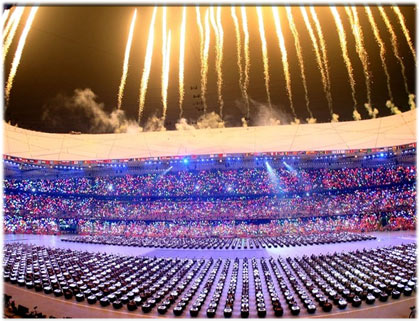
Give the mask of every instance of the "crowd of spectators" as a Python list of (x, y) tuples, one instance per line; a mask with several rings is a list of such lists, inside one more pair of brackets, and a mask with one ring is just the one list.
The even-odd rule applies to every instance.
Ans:
[(4, 232), (20, 234), (60, 234), (60, 225), (73, 225), (77, 227), (77, 232), (82, 235), (118, 235), (130, 237), (213, 237), (245, 237), (278, 236), (289, 234), (304, 234), (338, 232), (356, 232), (408, 230), (414, 230), (416, 225), (416, 217), (414, 208), (406, 210), (396, 210), (385, 213), (313, 217), (287, 218), (263, 222), (241, 221), (133, 221), (122, 220), (118, 221), (83, 219), (69, 219), (45, 218), (9, 216), (4, 216)]
[(62, 177), (54, 179), (5, 179), (4, 184), (6, 189), (32, 192), (55, 193), (53, 194), (127, 196), (155, 197), (211, 196), (220, 195), (252, 195), (305, 192), (317, 192), (325, 190), (337, 190), (414, 182), (416, 178), (416, 166), (394, 166), (361, 167), (334, 169), (325, 168), (319, 169), (299, 169), (275, 168), (274, 172), (278, 179), (278, 184), (274, 184), (265, 168), (249, 168), (222, 170), (183, 171), (160, 173), (151, 173), (140, 175), (105, 176), (95, 177)]
[[(168, 235), (181, 236), (243, 236), (276, 235), (286, 232), (304, 233), (341, 230), (350, 231), (388, 229), (414, 229), (416, 201), (416, 166), (385, 166), (332, 169), (275, 169), (278, 180), (271, 179), (266, 170), (262, 168), (195, 171), (183, 171), (154, 174), (90, 177), (63, 177), (55, 179), (21, 179), (5, 178), (4, 183), (4, 233), (17, 233), (58, 234), (61, 225), (71, 221), (80, 234), (100, 234), (152, 236)], [(263, 224), (237, 224), (237, 220), (266, 220), (272, 222)], [(387, 224), (382, 224), (383, 217), (381, 213), (388, 213)], [(209, 224), (210, 219), (217, 222)]]
[(272, 196), (224, 198), (194, 199), (181, 200), (163, 199), (137, 202), (116, 199), (106, 200), (90, 197), (74, 197), (68, 198), (28, 193), (4, 194), (4, 211), (6, 215), (20, 215), (27, 214), (33, 217), (61, 217), (95, 219), (159, 220), (177, 220), (182, 219), (193, 220), (276, 219), (288, 217), (303, 217), (325, 215), (375, 213), (400, 208), (415, 208), (416, 192), (415, 185), (401, 185), (384, 188), (375, 188), (355, 190), (348, 192), (316, 193), (306, 196), (295, 195), (290, 197)]

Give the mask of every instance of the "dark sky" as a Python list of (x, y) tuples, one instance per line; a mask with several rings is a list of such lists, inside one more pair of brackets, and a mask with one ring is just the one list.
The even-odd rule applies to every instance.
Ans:
[[(71, 97), (75, 89), (89, 88), (97, 95), (96, 102), (104, 104), (104, 109), (108, 114), (116, 108), (118, 88), (120, 83), (125, 48), (133, 10), (133, 6), (42, 6), (38, 11), (28, 36), (5, 115), (5, 120), (24, 128), (53, 132), (67, 132), (71, 130), (86, 130), (77, 122), (84, 122), (83, 117), (66, 120), (63, 114), (57, 115), (59, 122), (43, 121), (42, 116), (46, 108), (61, 101), (56, 95)], [(347, 72), (343, 59), (334, 20), (328, 7), (317, 7), (316, 10), (322, 26), (327, 46), (334, 112), (340, 115), (340, 121), (352, 120), (353, 105)], [(244, 110), (240, 103), (241, 95), (238, 83), (239, 76), (236, 55), (235, 30), (229, 6), (222, 9), (222, 22), (224, 29), (224, 39), (223, 82), (224, 116), (227, 126), (240, 126)], [(122, 107), (128, 119), (137, 120), (140, 83), (144, 62), (149, 25), (153, 7), (139, 7), (130, 59), (128, 75)], [(194, 104), (199, 100), (192, 97), (200, 93), (200, 41), (194, 7), (188, 7), (185, 65), (185, 90), (184, 115), (189, 122), (194, 122), (202, 113)], [(309, 92), (310, 108), (319, 123), (331, 120), (310, 38), (298, 6), (293, 11), (301, 42)], [(265, 27), (270, 68), (270, 86), (272, 102), (276, 110), (291, 117), (280, 54), (271, 8), (264, 8)], [(363, 29), (365, 46), (368, 53), (372, 75), (372, 100), (381, 117), (390, 115), (389, 109), (385, 107), (387, 96), (386, 78), (381, 65), (379, 50), (363, 7), (358, 7), (359, 18)], [(178, 97), (178, 74), (179, 28), (181, 24), (182, 7), (169, 7), (168, 12), (168, 28), (172, 29), (171, 63), (168, 96), (168, 108), (165, 126), (173, 130), (179, 114)], [(264, 105), (267, 101), (265, 89), (261, 45), (255, 7), (247, 7), (251, 58), (249, 97)], [(142, 124), (152, 115), (162, 116), (161, 87), (161, 7), (156, 16), (154, 52)], [(293, 100), (297, 115), (302, 121), (308, 117), (298, 61), (293, 39), (284, 8), (280, 8), (280, 16), (288, 54), (292, 86)], [(403, 112), (409, 109), (399, 63), (393, 54), (389, 34), (377, 8), (371, 7), (387, 50), (386, 60), (391, 77), (391, 84), (395, 103)], [(362, 66), (355, 49), (355, 42), (344, 7), (339, 9), (347, 37), (349, 53), (356, 81), (357, 108), (363, 119), (370, 118), (363, 105), (366, 101), (366, 89)], [(410, 93), (415, 91), (415, 63), (396, 16), (391, 7), (384, 7), (397, 35), (399, 50), (405, 65)], [(219, 112), (216, 84), (214, 34), (211, 28), (207, 100), (209, 111)], [(29, 11), (27, 8), (5, 62), (5, 81), (9, 72), (15, 50)], [(415, 6), (400, 6), (412, 39), (415, 39)], [(250, 126), (256, 123), (258, 108), (251, 106)], [(52, 112), (60, 113), (59, 105)], [(199, 90), (191, 90), (190, 86), (197, 86)], [(241, 25), (240, 9), (237, 13)]]

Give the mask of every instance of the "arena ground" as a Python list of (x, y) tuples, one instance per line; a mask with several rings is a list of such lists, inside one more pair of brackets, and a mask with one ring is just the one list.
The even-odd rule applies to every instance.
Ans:
[[(57, 248), (64, 248), (94, 252), (101, 252), (133, 256), (196, 258), (222, 258), (222, 260), (239, 258), (239, 276), (242, 272), (242, 261), (244, 257), (252, 258), (271, 257), (276, 259), (280, 256), (284, 258), (315, 254), (320, 254), (367, 249), (381, 247), (393, 246), (401, 244), (412, 243), (416, 241), (416, 231), (402, 231), (400, 232), (376, 232), (370, 233), (378, 237), (374, 240), (348, 243), (265, 249), (250, 249), (238, 251), (232, 250), (196, 250), (158, 249), (88, 244), (65, 242), (60, 241), (60, 236), (40, 235), (5, 235), (4, 240), (5, 244), (19, 242)], [(90, 305), (86, 302), (79, 303), (73, 300), (67, 300), (62, 297), (57, 298), (52, 295), (48, 295), (7, 283), (4, 283), (4, 291), (20, 304), (32, 308), (36, 305), (38, 310), (45, 314), (57, 317), (88, 318), (169, 318), (174, 317), (171, 310), (162, 316), (157, 313), (156, 308), (146, 315), (141, 309), (131, 312), (126, 309), (115, 310), (111, 307), (102, 307), (98, 304)], [(389, 300), (383, 303), (377, 300), (373, 306), (364, 304), (360, 307), (356, 308), (350, 305), (344, 310), (339, 310), (335, 305), (330, 313), (324, 313), (319, 308), (315, 314), (310, 315), (303, 309), (298, 317), (347, 318), (407, 318), (410, 312), (410, 307), (415, 305), (416, 297), (414, 294), (409, 297), (402, 296), (399, 300)], [(240, 290), (243, 283), (240, 276), (237, 286), (235, 303), (232, 318), (240, 318)], [(263, 276), (263, 286), (267, 308), (267, 318), (274, 317)], [(231, 264), (228, 273), (221, 301), (223, 302), (228, 290), (228, 281), (232, 275), (233, 264)], [(281, 303), (285, 308), (283, 317), (296, 317), (291, 315), (284, 298), (280, 295)], [(212, 295), (208, 295), (205, 304), (197, 317), (206, 318), (206, 307)], [(253, 288), (255, 284), (250, 274), (250, 298), (254, 298)], [(215, 316), (223, 319), (223, 308), (219, 307)], [(255, 309), (250, 308), (250, 318), (257, 317)], [(180, 317), (189, 317), (188, 307)], [(263, 275), (260, 261), (257, 259), (261, 277)], [(220, 269), (214, 283), (216, 283), (220, 274)], [(278, 291), (278, 284), (274, 282)], [(199, 295), (200, 289), (195, 296)]]

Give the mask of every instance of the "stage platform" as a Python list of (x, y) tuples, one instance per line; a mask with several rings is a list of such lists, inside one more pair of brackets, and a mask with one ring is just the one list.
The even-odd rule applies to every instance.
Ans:
[[(280, 256), (283, 258), (315, 254), (339, 252), (390, 246), (416, 242), (416, 231), (406, 231), (404, 232), (380, 232), (370, 233), (378, 237), (374, 240), (346, 243), (309, 246), (263, 249), (221, 250), (196, 250), (144, 248), (64, 242), (60, 241), (60, 236), (14, 235), (4, 235), (4, 243), (20, 242), (58, 248), (65, 248), (93, 252), (101, 252), (132, 256), (172, 257), (189, 258), (223, 258), (222, 266), (226, 259), (240, 258), (238, 275), (242, 276), (242, 258), (251, 258), (272, 257), (276, 259)], [(98, 304), (90, 305), (86, 302), (78, 303), (74, 300), (68, 300), (41, 293), (4, 282), (4, 292), (13, 296), (13, 300), (31, 309), (37, 305), (37, 310), (45, 314), (57, 317), (88, 318), (174, 318), (171, 308), (164, 316), (158, 314), (155, 307), (149, 314), (142, 313), (141, 309), (131, 312), (124, 308), (120, 310), (115, 310), (111, 307), (102, 307)], [(355, 308), (350, 305), (344, 310), (339, 310), (335, 304), (331, 312), (325, 314), (317, 305), (317, 312), (313, 315), (308, 314), (303, 308), (299, 316), (292, 316), (281, 294), (280, 297), (284, 312), (283, 318), (407, 318), (410, 312), (410, 306), (415, 305), (416, 297), (414, 293), (411, 297), (402, 296), (398, 301), (389, 299), (386, 303), (376, 300), (375, 305), (368, 305), (364, 303), (359, 308)], [(261, 276), (267, 309), (267, 318), (275, 318), (271, 305), (260, 262), (258, 261), (259, 272)], [(223, 303), (227, 294), (228, 286), (234, 264), (230, 264), (229, 270), (220, 304), (216, 314), (217, 318), (223, 318)], [(250, 293), (250, 318), (256, 318), (255, 303), (255, 297), (253, 292), (254, 282), (250, 263), (250, 275), (249, 279)], [(232, 318), (240, 318), (240, 297), (242, 282), (240, 276), (238, 281)], [(206, 309), (211, 297), (211, 292), (199, 314), (199, 318), (206, 318)], [(190, 318), (188, 307), (178, 318)], [(220, 274), (220, 269), (214, 283), (218, 282)], [(275, 280), (276, 291), (280, 293), (278, 285)]]

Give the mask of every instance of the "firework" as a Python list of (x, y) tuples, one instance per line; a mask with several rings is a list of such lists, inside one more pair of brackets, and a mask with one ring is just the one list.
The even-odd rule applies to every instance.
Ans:
[(139, 107), (138, 118), (138, 122), (140, 123), (141, 118), (144, 107), (145, 99), (146, 94), (147, 90), (151, 66), (153, 53), (154, 37), (154, 27), (157, 9), (155, 6), (153, 13), (149, 29), (148, 39), (146, 52), (143, 71), (141, 82), (140, 91)]
[(352, 30), (355, 40), (356, 47), (356, 51), (362, 64), (363, 69), (365, 78), (365, 83), (367, 91), (367, 102), (370, 107), (372, 105), (371, 98), (371, 73), (369, 69), (369, 60), (368, 55), (364, 47), (363, 34), (359, 21), (357, 11), (355, 7), (345, 7), (345, 10), (349, 18), (351, 25)]
[(133, 15), (130, 27), (129, 34), (126, 46), (124, 60), (123, 69), (123, 73), (121, 79), (118, 95), (118, 109), (120, 109), (121, 108), (123, 95), (128, 71), (128, 67), (129, 59), (131, 48), (133, 36), (137, 13), (137, 9), (135, 9)]
[(356, 110), (357, 102), (355, 92), (355, 81), (353, 75), (353, 70), (351, 62), (349, 56), (348, 57), (347, 44), (346, 35), (344, 30), (340, 16), (336, 8), (334, 7), (330, 7), (330, 9), (334, 18), (338, 33), (339, 37), (340, 44), (342, 52), (343, 59), (345, 63), (347, 70), (349, 78), (352, 93), (352, 97), (354, 105), (354, 110)]
[(30, 12), (25, 25), (24, 29), (20, 38), (12, 64), (12, 67), (9, 74), (5, 91), (6, 105), (8, 104), (10, 98), (10, 94), (13, 84), (14, 79), (16, 75), (17, 69), (20, 63), (20, 61), (27, 37), (36, 14), (39, 7), (37, 6), (31, 8)]
[(294, 113), (294, 108), (293, 103), (291, 85), (291, 80), (290, 76), (288, 60), (287, 51), (281, 26), (279, 14), (278, 9), (277, 7), (272, 7), (272, 10), (275, 24), (276, 32), (279, 42), (279, 47), (281, 52), (283, 68), (284, 73), (285, 77), (287, 93), (288, 93), (288, 98), (290, 103), (290, 107)]
[(415, 61), (416, 63), (416, 55), (414, 47), (408, 30), (406, 26), (404, 17), (401, 12), (399, 8), (397, 6), (393, 6), (392, 8), (397, 15), (403, 32), (407, 42), (409, 46)]
[(241, 50), (241, 38), (238, 19), (236, 14), (236, 10), (234, 6), (231, 6), (231, 15), (234, 22), (235, 30), (236, 41), (237, 57), (237, 62), (239, 73), (239, 86), (243, 97), (245, 100), (245, 97), (243, 85), (243, 79), (244, 79), (242, 63)]
[[(309, 99), (307, 86), (305, 70), (304, 66), (304, 62), (300, 43), (299, 36), (294, 20), (291, 9), (290, 7), (286, 7), (286, 11), (289, 22), (290, 28), (292, 32), (294, 39), (295, 46), (297, 54), (299, 64), (301, 72), (301, 76), (305, 94), (305, 96), (306, 107), (309, 111)], [(296, 117), (295, 112), (294, 115)]]
[(365, 10), (366, 12), (371, 26), (377, 43), (380, 49), (380, 57), (382, 65), (384, 71), (386, 76), (388, 93), (390, 100), (393, 101), (393, 97), (390, 82), (391, 84), (391, 80), (389, 72), (386, 63), (386, 52), (385, 45), (380, 35), (379, 30), (377, 26), (371, 11), (370, 7), (366, 6), (365, 5)]
[(269, 65), (266, 38), (265, 36), (264, 23), (263, 15), (261, 7), (256, 7), (258, 18), (259, 30), (262, 46), (262, 51), (264, 67), (264, 71), (265, 85), (267, 97), (268, 104), (270, 109), (272, 109), (271, 99), (270, 94), (270, 86)]
[(224, 33), (221, 16), (221, 8), (220, 5), (217, 9), (217, 26), (219, 37), (219, 42), (217, 46), (218, 47), (219, 55), (219, 59), (217, 63), (218, 77), (217, 85), (218, 87), (218, 92), (220, 111), (220, 116), (222, 119), (223, 115), (223, 111), (224, 103), (222, 95), (223, 75), (222, 69), (223, 57), (223, 49), (224, 37)]
[(163, 102), (163, 122), (165, 121), (167, 110), (167, 96), (169, 80), (170, 63), (170, 59), (171, 37), (171, 29), (167, 34), (166, 40), (167, 42), (165, 46), (165, 58), (163, 74), (163, 94), (162, 98)]
[(329, 109), (333, 120), (334, 119), (338, 119), (338, 114), (337, 117), (333, 117), (332, 99), (331, 88), (329, 73), (329, 68), (327, 52), (326, 45), (321, 26), (317, 15), (314, 7), (312, 5), (310, 8), (311, 16), (315, 23), (315, 27), (316, 27), (318, 37), (320, 42), (320, 46), (322, 55), (322, 59), (323, 61), (325, 78), (327, 83), (327, 98)]
[(207, 111), (206, 94), (207, 89), (207, 85), (208, 63), (209, 52), (210, 38), (210, 30), (209, 13), (209, 9), (207, 9), (205, 13), (205, 23), (204, 25), (205, 35), (203, 51), (203, 63), (201, 71), (201, 98), (203, 102), (204, 110), (203, 109), (204, 115)]
[(378, 8), (383, 19), (391, 36), (391, 42), (393, 50), (394, 55), (397, 59), (401, 67), (401, 72), (403, 77), (405, 89), (408, 96), (410, 94), (408, 88), (407, 80), (405, 72), (405, 66), (401, 57), (399, 54), (397, 39), (396, 35), (385, 11), (382, 7), (383, 6), (378, 6)]
[(246, 8), (243, 5), (241, 8), (242, 27), (244, 34), (244, 60), (245, 64), (244, 71), (243, 90), (245, 97), (245, 101), (247, 109), (247, 117), (249, 117), (250, 110), (249, 109), (249, 100), (248, 95), (249, 77), (250, 66), (249, 35)]
[(180, 35), (180, 43), (179, 64), (179, 102), (180, 114), (179, 118), (182, 118), (183, 110), (184, 88), (184, 66), (185, 44), (185, 39), (186, 19), (187, 17), (186, 12), (186, 8), (184, 5), (183, 10), (182, 21)]
[(6, 26), (6, 28), (5, 32), (3, 36), (4, 43), (3, 48), (3, 63), (4, 63), (10, 47), (15, 35), (24, 11), (24, 7), (17, 7), (9, 21), (13, 20), (8, 30)]

